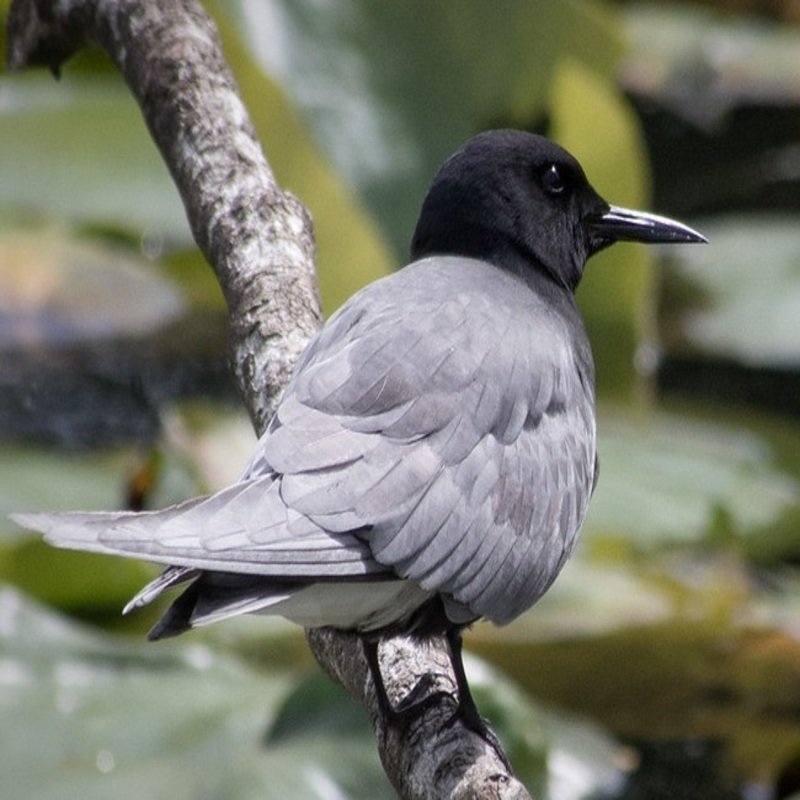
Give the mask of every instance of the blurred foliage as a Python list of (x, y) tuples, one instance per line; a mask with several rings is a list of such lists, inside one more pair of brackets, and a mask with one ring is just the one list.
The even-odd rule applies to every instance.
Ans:
[(617, 21), (603, 4), (581, 0), (511, 0), (500, 15), (479, 0), (465, 0), (456, 7), (417, 0), (401, 4), (356, 0), (346, 5), (321, 5), (310, 0), (256, 4), (234, 1), (224, 7), (235, 14), (244, 37), (265, 66), (284, 83), (335, 164), (361, 192), (401, 260), (405, 258), (422, 195), (441, 162), (469, 136), (485, 128), (512, 124), (522, 128), (543, 124), (549, 112), (551, 83), (563, 59), (573, 59), (603, 79), (611, 80), (622, 51), (622, 35)]
[(337, 735), (335, 745), (324, 737), (298, 737), (275, 746), (264, 746), (264, 734), (287, 689), (287, 677), (255, 670), (201, 644), (142, 648), (139, 644), (118, 642), (59, 620), (8, 589), (0, 595), (1, 637), (6, 692), (2, 693), (3, 727), (16, 733), (5, 738), (0, 761), (6, 787), (14, 787), (15, 796), (39, 800), (70, 797), (97, 798), (141, 796), (183, 798), (319, 797), (318, 785), (339, 785), (351, 797), (389, 797), (370, 739), (366, 718), (353, 736)]
[[(380, 766), (367, 713), (319, 672), (298, 681), (275, 666), (257, 669), (234, 654), (202, 644), (164, 643), (144, 649), (137, 643), (111, 639), (56, 617), (12, 590), (0, 590), (0, 651), (3, 656), (1, 704), (4, 730), (15, 733), (4, 737), (0, 757), (4, 785), (28, 800), (54, 800), (69, 797), (93, 798), (160, 797), (180, 798), (223, 797), (234, 800), (250, 798), (394, 798)], [(618, 770), (609, 765), (616, 748), (611, 740), (583, 724), (544, 719), (528, 700), (474, 658), (467, 665), (481, 705), (490, 708), (522, 776), (533, 787), (548, 788), (552, 797), (577, 796), (574, 777), (547, 771), (546, 753), (585, 764), (580, 782), (581, 795), (605, 789), (618, 779)], [(262, 653), (282, 646), (283, 636), (261, 632)]]
[(668, 414), (654, 415), (636, 424), (616, 414), (604, 413), (598, 444), (603, 459), (604, 481), (598, 485), (586, 523), (586, 533), (593, 545), (604, 539), (625, 540), (632, 549), (643, 551), (678, 543), (730, 542), (760, 536), (768, 526), (778, 524), (782, 517), (800, 503), (800, 481), (775, 466), (772, 451), (764, 436), (710, 421), (694, 421)]
[(714, 242), (714, 248), (700, 248), (695, 252), (687, 253), (672, 267), (669, 277), (672, 286), (679, 285), (683, 293), (675, 306), (664, 309), (664, 327), (672, 337), (668, 342), (674, 351), (698, 352), (756, 367), (777, 367), (790, 370), (800, 367), (800, 237), (796, 216), (785, 214), (751, 215), (732, 214), (704, 223), (704, 229)]
[[(503, 639), (471, 642), (480, 654), (488, 656), (536, 696), (546, 696), (565, 709), (603, 719), (625, 740), (647, 739), (661, 743), (694, 741), (699, 748), (708, 742), (727, 742), (721, 763), (712, 764), (717, 773), (699, 771), (705, 785), (734, 785), (737, 772), (754, 775), (766, 769), (775, 774), (798, 747), (797, 721), (780, 710), (796, 705), (800, 696), (800, 647), (795, 636), (786, 633), (680, 618), (661, 625), (631, 626), (599, 638), (558, 638), (547, 641)], [(709, 797), (703, 793), (695, 795), (687, 785), (670, 797)], [(645, 731), (641, 719), (643, 705), (648, 711)], [(672, 783), (682, 785), (678, 773)], [(745, 720), (742, 705), (750, 710)], [(535, 662), (535, 671), (525, 667)]]
[[(10, 218), (53, 219), (119, 232), (156, 254), (187, 246), (192, 241), (183, 209), (165, 166), (147, 134), (139, 112), (120, 76), (105, 69), (88, 72), (86, 62), (77, 65), (67, 62), (59, 83), (43, 72), (5, 78), (0, 86), (0, 148), (12, 156), (0, 160), (0, 214)], [(227, 53), (280, 182), (306, 200), (313, 214), (318, 244), (321, 289), (326, 307), (330, 312), (360, 286), (388, 272), (393, 261), (368, 216), (319, 153), (280, 89), (261, 72), (233, 34), (221, 27)], [(194, 258), (196, 270), (208, 270), (199, 254)]]

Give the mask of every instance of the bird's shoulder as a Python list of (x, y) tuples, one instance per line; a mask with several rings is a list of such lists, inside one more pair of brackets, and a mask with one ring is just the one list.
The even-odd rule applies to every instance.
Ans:
[(454, 436), (431, 439), (439, 458), (454, 464), (483, 436), (491, 435), (502, 443), (512, 443), (524, 429), (534, 430), (543, 416), (582, 408), (593, 403), (593, 381), (582, 376), (579, 353), (570, 338), (569, 320), (521, 281), (482, 261), (456, 257), (435, 257), (415, 263), (359, 292), (331, 318), (303, 355), (266, 434), (261, 439), (245, 475), (269, 472), (294, 474), (336, 468), (377, 448), (381, 452), (426, 438), (445, 429), (455, 429)]
[[(403, 405), (456, 396), (471, 390), (501, 393), (510, 402), (522, 396), (535, 400), (550, 375), (556, 380), (574, 370), (575, 352), (568, 323), (559, 310), (516, 277), (480, 260), (456, 257), (433, 257), (413, 264), (357, 293), (326, 325), (305, 354), (286, 393), (305, 406), (358, 423), (368, 417), (379, 415)], [(434, 424), (438, 409), (431, 409)]]

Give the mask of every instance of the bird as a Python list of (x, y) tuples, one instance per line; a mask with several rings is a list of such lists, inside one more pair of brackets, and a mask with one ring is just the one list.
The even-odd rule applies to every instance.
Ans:
[(457, 714), (477, 732), (487, 732), (469, 691), (461, 657), (462, 631), (481, 618), (503, 626), (530, 608), (548, 589), (573, 551), (597, 478), (594, 362), (575, 294), (589, 257), (616, 242), (705, 243), (703, 235), (676, 220), (610, 205), (592, 187), (576, 158), (543, 136), (517, 130), (491, 130), (472, 137), (439, 168), (425, 197), (411, 242), (409, 265), (364, 287), (330, 317), (304, 351), (241, 479), (220, 491), (156, 511), (25, 513), (11, 515), (20, 526), (43, 533), (51, 545), (147, 560), (166, 568), (123, 609), (127, 614), (180, 585), (183, 589), (148, 635), (156, 640), (241, 614), (278, 614), (307, 627), (332, 627), (359, 633), (381, 712), (390, 718), (409, 714), (425, 702), (425, 681), (392, 706), (383, 683), (377, 648), (383, 635), (445, 636), (458, 691)]

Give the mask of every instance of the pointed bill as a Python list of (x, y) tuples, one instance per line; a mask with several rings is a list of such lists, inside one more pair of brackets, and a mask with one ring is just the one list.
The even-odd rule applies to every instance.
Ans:
[(610, 206), (604, 213), (595, 215), (587, 220), (588, 226), (593, 235), (603, 241), (634, 241), (648, 243), (704, 243), (708, 240), (701, 234), (683, 223), (658, 215), (614, 206)]

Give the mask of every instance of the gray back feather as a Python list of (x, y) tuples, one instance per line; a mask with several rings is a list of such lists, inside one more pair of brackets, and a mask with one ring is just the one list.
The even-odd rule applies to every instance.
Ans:
[(480, 261), (443, 256), (405, 268), (398, 276), (368, 288), (329, 323), (308, 351), (249, 470), (250, 475), (269, 468), (281, 475), (281, 495), (288, 506), (327, 530), (343, 532), (361, 528), (375, 560), (430, 590), (442, 592), (473, 613), (504, 623), (532, 604), (547, 588), (570, 553), (590, 497), (594, 467), (593, 376), (577, 363), (565, 322), (518, 279)]

